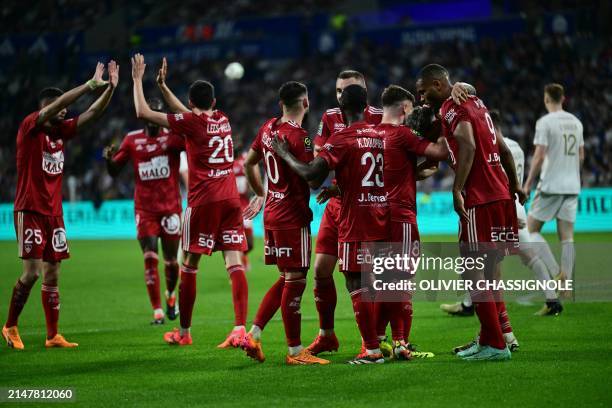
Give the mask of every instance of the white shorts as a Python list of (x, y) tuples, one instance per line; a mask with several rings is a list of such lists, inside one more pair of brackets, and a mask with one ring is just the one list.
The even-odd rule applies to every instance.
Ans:
[(546, 222), (556, 218), (562, 220), (574, 223), (575, 224), (578, 200), (578, 195), (548, 194), (537, 190), (534, 197), (529, 213), (534, 218), (542, 222)]

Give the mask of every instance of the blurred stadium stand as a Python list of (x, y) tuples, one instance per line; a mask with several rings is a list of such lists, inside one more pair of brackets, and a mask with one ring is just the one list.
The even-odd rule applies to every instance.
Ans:
[[(100, 155), (103, 147), (112, 142), (118, 144), (126, 131), (143, 126), (133, 117), (129, 56), (138, 50), (146, 56), (149, 83), (144, 85), (147, 96), (159, 96), (153, 81), (161, 56), (168, 56), (170, 67), (168, 84), (184, 99), (189, 83), (197, 78), (209, 79), (217, 86), (218, 107), (229, 115), (236, 138), (247, 148), (259, 125), (278, 112), (276, 90), (286, 80), (299, 80), (308, 84), (312, 109), (306, 125), (313, 134), (323, 110), (336, 105), (334, 83), (339, 70), (352, 67), (366, 73), (371, 104), (378, 105), (380, 92), (388, 83), (397, 83), (414, 90), (414, 77), (422, 65), (435, 61), (449, 67), (453, 79), (474, 83), (488, 107), (500, 109), (504, 117), (504, 134), (517, 140), (530, 154), (535, 122), (544, 112), (542, 89), (547, 82), (561, 82), (566, 88), (566, 109), (576, 114), (584, 123), (587, 155), (583, 175), (584, 186), (612, 185), (612, 43), (608, 18), (611, 14), (609, 2), (457, 0), (452, 2), (398, 1), (314, 1), (288, 2), (263, 0), (158, 2), (150, 0), (138, 2), (102, 1), (11, 1), (1, 6), (0, 67), (1, 107), (0, 130), (0, 202), (12, 202), (15, 188), (15, 135), (21, 119), (36, 108), (36, 95), (44, 86), (58, 86), (66, 89), (90, 77), (95, 61), (116, 58), (121, 66), (120, 86), (105, 117), (68, 146), (65, 167), (65, 199), (101, 201), (108, 198), (131, 198), (131, 172), (126, 172), (114, 183), (107, 175)], [(229, 81), (222, 76), (225, 65), (237, 59), (247, 68), (241, 81)], [(426, 183), (425, 189), (448, 188), (448, 168)], [(71, 114), (84, 109), (90, 101), (85, 99), (72, 109)]]

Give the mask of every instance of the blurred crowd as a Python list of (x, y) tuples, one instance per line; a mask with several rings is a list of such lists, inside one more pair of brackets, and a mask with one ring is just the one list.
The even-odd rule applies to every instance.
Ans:
[[(286, 80), (303, 81), (308, 85), (311, 111), (304, 126), (314, 135), (323, 110), (337, 105), (335, 94), (335, 79), (338, 72), (348, 68), (360, 70), (366, 75), (371, 105), (379, 105), (382, 89), (392, 82), (414, 91), (415, 76), (420, 67), (433, 61), (449, 68), (451, 80), (471, 82), (489, 108), (502, 111), (504, 136), (517, 140), (530, 157), (536, 120), (545, 113), (543, 102), (543, 86), (551, 81), (565, 85), (567, 99), (565, 109), (577, 115), (584, 124), (586, 158), (582, 176), (584, 186), (612, 186), (612, 40), (608, 37), (549, 35), (534, 33), (518, 35), (508, 40), (440, 43), (390, 48), (370, 43), (347, 41), (341, 50), (293, 60), (239, 59), (245, 68), (245, 77), (236, 81), (225, 79), (223, 72), (228, 60), (191, 62), (170, 60), (168, 84), (185, 102), (188, 85), (197, 78), (209, 79), (216, 86), (218, 107), (230, 117), (237, 148), (247, 149), (260, 126), (268, 117), (278, 114), (277, 89)], [(115, 181), (108, 176), (101, 155), (104, 145), (118, 144), (128, 131), (143, 127), (134, 116), (128, 55), (117, 55), (121, 66), (120, 86), (103, 118), (68, 145), (65, 166), (65, 198), (73, 200), (87, 199), (99, 203), (106, 199), (132, 197), (132, 171), (126, 171)], [(4, 91), (0, 104), (3, 114), (0, 119), (0, 202), (11, 202), (14, 198), (16, 177), (14, 149), (16, 132), (21, 120), (36, 108), (36, 97), (41, 88), (52, 85), (67, 89), (85, 80), (93, 73), (82, 69), (68, 46), (61, 60), (60, 75), (48, 76), (46, 67), (47, 61), (30, 54), (16, 56), (14, 65), (0, 76), (0, 85)], [(426, 190), (448, 189), (452, 178), (449, 168), (444, 168), (421, 187)], [(160, 96), (153, 79), (160, 61), (147, 60), (146, 97)], [(70, 109), (70, 116), (83, 111), (94, 98), (84, 98)]]

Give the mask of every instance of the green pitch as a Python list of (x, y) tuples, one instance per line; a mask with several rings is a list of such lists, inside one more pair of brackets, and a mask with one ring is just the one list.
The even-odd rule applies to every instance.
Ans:
[[(448, 406), (610, 406), (612, 402), (609, 383), (612, 376), (612, 303), (568, 304), (562, 316), (555, 318), (537, 318), (532, 315), (541, 305), (523, 306), (513, 303), (508, 308), (521, 348), (510, 362), (494, 363), (462, 362), (450, 354), (452, 347), (470, 340), (477, 330), (477, 318), (454, 318), (441, 314), (436, 303), (416, 303), (412, 341), (422, 349), (436, 353), (435, 359), (370, 366), (349, 366), (343, 363), (359, 351), (360, 340), (342, 277), (336, 274), (339, 299), (335, 326), (342, 346), (339, 352), (329, 356), (332, 365), (317, 367), (289, 367), (284, 364), (285, 342), (279, 313), (264, 331), (263, 346), (268, 360), (262, 364), (247, 359), (241, 350), (216, 350), (215, 345), (222, 341), (233, 325), (230, 286), (219, 255), (203, 259), (198, 277), (198, 296), (194, 313), (193, 332), (194, 346), (181, 348), (167, 346), (162, 340), (162, 333), (178, 323), (170, 322), (161, 327), (150, 327), (151, 312), (144, 284), (142, 258), (136, 241), (72, 241), (71, 246), (72, 259), (62, 265), (60, 332), (81, 345), (77, 350), (44, 350), (45, 329), (38, 282), (20, 320), (21, 333), (26, 349), (22, 352), (0, 347), (0, 387), (70, 387), (76, 390), (77, 405), (90, 406), (282, 406)], [(0, 243), (0, 320), (4, 321), (11, 289), (21, 269), (15, 243)], [(249, 315), (251, 319), (264, 292), (278, 276), (274, 267), (264, 267), (261, 257), (263, 243), (258, 240), (251, 258), (253, 268), (249, 274), (250, 306)], [(302, 338), (306, 346), (313, 338), (318, 327), (310, 277), (302, 305), (303, 323)], [(580, 235), (576, 241), (611, 242), (611, 235)]]

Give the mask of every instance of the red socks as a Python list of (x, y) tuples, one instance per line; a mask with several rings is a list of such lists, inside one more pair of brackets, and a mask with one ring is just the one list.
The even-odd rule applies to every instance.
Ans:
[(144, 253), (145, 269), (145, 280), (150, 301), (153, 309), (157, 309), (161, 308), (160, 289), (158, 267), (158, 255), (152, 251), (147, 251)]
[(196, 296), (196, 280), (197, 268), (193, 268), (186, 265), (182, 265), (181, 269), (179, 289), (179, 298), (180, 320), (181, 328), (186, 329), (191, 327), (192, 314)]
[(314, 291), (316, 307), (319, 315), (320, 329), (334, 329), (334, 315), (337, 302), (337, 294), (333, 277), (319, 279), (315, 278), (315, 284)]
[(404, 339), (408, 344), (411, 330), (413, 315), (412, 301), (408, 300), (400, 303), (400, 308), (402, 312), (403, 322), (403, 331)]
[(47, 339), (52, 339), (57, 333), (60, 307), (59, 296), (59, 292), (57, 286), (43, 285), (41, 290), (42, 300), (42, 304), (44, 309), (47, 329)]
[(379, 342), (376, 333), (376, 325), (374, 319), (374, 303), (369, 300), (369, 290), (366, 288), (361, 288), (350, 293), (354, 312), (358, 327), (362, 338), (367, 349), (371, 350), (379, 348)]
[(235, 265), (228, 268), (227, 270), (231, 280), (232, 288), (232, 295), (235, 317), (235, 326), (244, 326), (246, 322), (248, 306), (248, 286), (244, 266), (240, 265)]
[(253, 324), (263, 330), (264, 328), (274, 315), (281, 305), (281, 301), (283, 293), (283, 289), (286, 281), (282, 275), (272, 286), (267, 292), (261, 302), (254, 320)]
[(502, 332), (499, 317), (493, 295), (491, 291), (478, 291), (471, 293), (472, 299), (479, 299), (480, 301), (474, 303), (475, 307), (475, 311), (479, 319), (481, 325), (480, 338), (479, 343), (482, 345), (488, 345), (500, 349), (507, 347), (502, 334)]
[(301, 278), (299, 279), (286, 279), (282, 293), (281, 306), (282, 318), (283, 320), (287, 341), (289, 347), (295, 347), (301, 345), (301, 314), (300, 309), (301, 299), (306, 286), (306, 278)]
[(391, 320), (391, 316), (393, 312), (392, 309), (396, 305), (381, 301), (378, 301), (373, 304), (375, 314), (376, 328), (378, 338), (386, 336), (386, 329)]
[(179, 264), (175, 261), (165, 261), (165, 270), (166, 288), (169, 293), (173, 293), (176, 288), (177, 283), (179, 274)]
[(505, 304), (503, 301), (499, 301), (501, 302), (496, 302), (497, 314), (498, 312), (500, 326), (501, 326), (502, 333), (508, 333), (512, 332), (512, 329), (508, 315)]
[(8, 327), (17, 326), (19, 316), (22, 311), (29, 296), (32, 287), (34, 282), (29, 286), (26, 285), (19, 280), (18, 280), (15, 285), (13, 289), (12, 296), (10, 302), (8, 316), (5, 326)]

